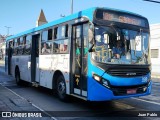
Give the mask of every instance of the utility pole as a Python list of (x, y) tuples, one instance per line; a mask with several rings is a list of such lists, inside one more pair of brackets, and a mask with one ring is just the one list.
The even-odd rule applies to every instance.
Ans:
[(5, 26), (3, 26), (7, 28), (7, 36), (9, 36), (9, 29), (12, 27)]
[(71, 0), (71, 14), (73, 14), (73, 0)]

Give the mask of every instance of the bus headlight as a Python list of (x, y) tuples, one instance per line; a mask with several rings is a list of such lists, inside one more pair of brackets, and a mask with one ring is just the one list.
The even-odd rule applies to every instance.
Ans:
[(97, 81), (100, 82), (101, 81), (101, 77), (95, 74), (93, 74), (93, 78)]
[(95, 81), (96, 80), (97, 81), (104, 86), (108, 88), (110, 88), (109, 85), (109, 84), (108, 80), (105, 79), (95, 74), (92, 74), (92, 75)]

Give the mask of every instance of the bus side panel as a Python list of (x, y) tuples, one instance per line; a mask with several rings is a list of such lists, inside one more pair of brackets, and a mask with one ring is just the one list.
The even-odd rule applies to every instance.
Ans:
[(70, 59), (70, 55), (68, 54), (60, 54), (56, 57), (58, 58), (57, 62), (57, 66), (55, 63), (53, 69), (55, 66), (56, 69), (54, 70), (60, 70), (62, 73), (64, 77), (66, 85), (66, 93), (69, 94), (70, 92), (70, 81), (69, 77), (70, 71), (69, 73), (70, 69), (69, 70), (70, 66), (69, 68), (70, 64), (69, 63)]
[(40, 85), (48, 88), (52, 89), (52, 84), (53, 76), (56, 70), (57, 72), (57, 70), (61, 71), (65, 79), (66, 82), (67, 80), (66, 85), (67, 89), (67, 93), (69, 93), (69, 55), (67, 54), (56, 54), (54, 55), (40, 55), (39, 58), (40, 63), (39, 61), (40, 75)]
[(15, 77), (15, 70), (16, 64), (15, 63), (16, 57), (14, 56), (12, 56), (12, 58), (11, 62), (12, 60), (11, 64), (12, 62), (11, 67), (11, 75)]
[(46, 87), (52, 89), (52, 82), (53, 72), (51, 68), (52, 64), (52, 59), (53, 59), (51, 55), (39, 55), (39, 64), (40, 78), (40, 85), (44, 87)]
[(18, 66), (20, 71), (20, 76), (22, 80), (29, 82), (31, 82), (31, 76), (30, 72), (31, 73), (29, 65), (28, 67), (28, 63), (30, 60), (30, 56), (28, 55), (26, 56), (14, 56), (13, 59), (13, 66), (12, 64), (13, 68), (13, 74), (14, 76), (15, 67)]

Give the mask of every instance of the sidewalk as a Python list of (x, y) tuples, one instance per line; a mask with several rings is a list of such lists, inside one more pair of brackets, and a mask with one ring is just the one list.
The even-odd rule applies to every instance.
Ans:
[[(33, 113), (37, 113), (37, 112), (43, 115), (47, 116), (48, 115), (44, 115), (46, 114), (38, 108), (33, 104), (22, 97), (18, 95), (9, 89), (7, 87), (3, 86), (4, 82), (9, 81), (13, 81), (13, 77), (11, 80), (11, 76), (7, 76), (7, 75), (1, 72), (0, 73), (0, 120), (2, 119), (3, 120), (23, 120), (21, 119), (30, 120), (51, 120), (51, 118), (49, 117), (42, 117), (44, 118), (38, 117), (29, 117), (31, 118), (24, 117), (26, 118), (22, 117), (17, 117), (15, 116), (19, 114), (20, 116), (24, 113), (22, 112), (26, 112), (26, 115), (29, 115), (28, 112)], [(6, 113), (6, 112), (10, 112), (9, 113), (12, 117), (5, 117)], [(16, 113), (17, 111), (17, 114), (12, 114), (15, 113)], [(8, 115), (8, 113), (6, 114)], [(3, 115), (3, 119), (2, 117)]]

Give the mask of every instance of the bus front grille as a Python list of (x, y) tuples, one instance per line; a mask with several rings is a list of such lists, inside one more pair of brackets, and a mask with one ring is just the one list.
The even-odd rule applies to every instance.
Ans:
[(149, 68), (128, 68), (124, 67), (126, 68), (120, 67), (122, 68), (111, 68), (107, 70), (107, 72), (109, 75), (123, 77), (131, 77), (142, 76), (146, 75), (150, 72)]

